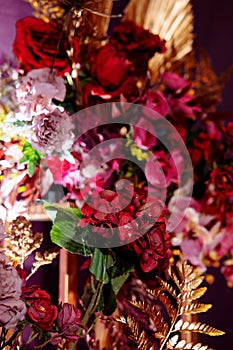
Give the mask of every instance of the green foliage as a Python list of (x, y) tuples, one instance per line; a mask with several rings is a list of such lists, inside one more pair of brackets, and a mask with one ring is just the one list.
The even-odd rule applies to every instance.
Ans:
[(36, 165), (39, 165), (40, 163), (41, 155), (42, 155), (39, 151), (34, 149), (28, 141), (25, 141), (23, 144), (23, 156), (20, 161), (20, 163), (23, 163), (28, 162), (28, 173), (31, 178), (34, 174), (36, 169)]
[(46, 211), (48, 215), (53, 221), (53, 225), (50, 233), (51, 239), (54, 243), (72, 253), (80, 254), (86, 256), (90, 256), (93, 251), (93, 248), (86, 246), (83, 242), (83, 244), (80, 243), (77, 236), (80, 232), (80, 229), (78, 229), (77, 225), (79, 221), (82, 217), (82, 214), (80, 210), (76, 208), (63, 208), (58, 205), (53, 205), (45, 202), (44, 205)]

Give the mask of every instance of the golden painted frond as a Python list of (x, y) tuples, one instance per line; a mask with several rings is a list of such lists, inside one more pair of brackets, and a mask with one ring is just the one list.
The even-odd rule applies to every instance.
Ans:
[(175, 335), (168, 341), (166, 349), (167, 350), (173, 349), (174, 350), (195, 350), (214, 350), (210, 348), (209, 349), (208, 345), (203, 345), (200, 343), (195, 344), (188, 342), (185, 340), (184, 339), (180, 340), (178, 335)]
[(136, 321), (134, 317), (130, 316), (129, 315), (126, 319), (122, 317), (117, 321), (120, 322), (126, 325), (128, 330), (130, 333), (129, 337), (137, 344), (139, 350), (151, 350), (155, 349), (153, 347), (149, 345), (149, 342), (146, 335), (145, 331), (141, 331), (139, 323)]
[(225, 333), (215, 328), (200, 322), (191, 322), (180, 320), (174, 325), (174, 329), (175, 331), (186, 332), (188, 331), (193, 332), (197, 332), (212, 336), (219, 336), (224, 334)]
[[(136, 301), (132, 301), (131, 304), (138, 308), (148, 316), (153, 323), (156, 330), (154, 336), (160, 343), (160, 350), (177, 349), (210, 350), (207, 345), (188, 343), (185, 339), (180, 339), (183, 332), (201, 333), (212, 336), (219, 336), (224, 334), (224, 332), (206, 324), (199, 322), (195, 322), (184, 320), (184, 315), (189, 315), (208, 311), (212, 305), (200, 303), (197, 300), (206, 293), (207, 288), (203, 287), (198, 288), (203, 280), (202, 276), (200, 276), (196, 268), (190, 265), (186, 262), (173, 267), (169, 270), (170, 279), (168, 282), (158, 278), (160, 286), (153, 290), (147, 290), (147, 292), (153, 300), (153, 302)], [(139, 346), (140, 345), (139, 349), (146, 350), (154, 345), (144, 329), (142, 330), (139, 323), (132, 317), (128, 316), (124, 321), (130, 334), (130, 338)]]
[(170, 69), (173, 64), (181, 59), (190, 52), (192, 51), (193, 41), (193, 21), (194, 23), (192, 8), (190, 0), (147, 0), (141, 1), (135, 0), (131, 0), (125, 11), (125, 18), (133, 20), (138, 24), (143, 26), (167, 41), (166, 42), (167, 49), (166, 53), (161, 55), (157, 54), (151, 59), (150, 64), (151, 73), (152, 77), (152, 81), (156, 79), (158, 73)]
[(194, 303), (190, 303), (183, 306), (181, 306), (180, 310), (180, 314), (193, 314), (205, 312), (209, 310), (212, 306), (211, 304)]
[(207, 287), (204, 287), (194, 290), (189, 291), (184, 293), (183, 294), (182, 296), (183, 300), (191, 301), (192, 300), (198, 299), (206, 293), (207, 289)]

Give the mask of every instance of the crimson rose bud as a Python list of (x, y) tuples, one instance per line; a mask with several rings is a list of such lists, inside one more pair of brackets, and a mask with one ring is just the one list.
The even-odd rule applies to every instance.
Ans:
[(233, 169), (228, 167), (227, 167), (223, 169), (218, 168), (211, 171), (210, 178), (211, 182), (214, 186), (216, 192), (221, 195), (225, 196), (229, 196), (233, 195)]

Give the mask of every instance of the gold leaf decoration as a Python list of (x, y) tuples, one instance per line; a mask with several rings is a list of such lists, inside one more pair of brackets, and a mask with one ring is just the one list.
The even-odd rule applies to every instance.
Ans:
[(8, 236), (5, 240), (5, 252), (8, 257), (13, 263), (15, 266), (19, 265), (23, 266), (23, 264), (30, 254), (34, 251), (40, 247), (43, 240), (43, 234), (38, 232), (33, 234), (32, 230), (32, 226), (30, 222), (23, 216), (19, 216), (9, 224), (7, 231)]
[(205, 312), (209, 310), (212, 306), (211, 304), (191, 303), (193, 304), (188, 304), (180, 308), (180, 314), (192, 314)]
[(134, 317), (130, 316), (129, 315), (126, 319), (122, 317), (117, 321), (126, 324), (128, 330), (131, 334), (130, 333), (130, 337), (137, 345), (139, 350), (153, 350), (153, 347), (150, 346), (145, 331), (141, 331), (139, 323), (136, 321)]
[(139, 25), (141, 25), (158, 35), (162, 38), (166, 40), (166, 45), (167, 49), (166, 53), (162, 55), (157, 54), (150, 60), (150, 68), (152, 77), (152, 81), (156, 79), (158, 73), (170, 69), (173, 64), (181, 59), (190, 52), (192, 51), (193, 41), (193, 14), (190, 0), (147, 0), (141, 1), (135, 0), (131, 0), (125, 11), (125, 18), (133, 20)]
[[(153, 290), (147, 290), (148, 296), (149, 294), (152, 300), (147, 302), (141, 301), (135, 301), (129, 302), (134, 306), (147, 315), (153, 324), (156, 330), (154, 336), (160, 344), (160, 350), (178, 349), (189, 350), (212, 350), (207, 346), (200, 343), (194, 344), (184, 339), (180, 339), (182, 333), (200, 333), (212, 336), (219, 336), (224, 334), (224, 332), (204, 323), (198, 322), (194, 322), (190, 319), (185, 320), (183, 316), (208, 311), (212, 305), (200, 303), (197, 300), (206, 293), (207, 288), (203, 287), (198, 288), (203, 280), (203, 276), (200, 276), (196, 268), (190, 265), (186, 262), (170, 268), (169, 273), (170, 278), (168, 282), (158, 278), (160, 286)], [(140, 324), (132, 316), (122, 317), (117, 322), (124, 323), (129, 333), (129, 337), (137, 344), (138, 348), (142, 350), (153, 349), (155, 345), (145, 330), (141, 329)]]

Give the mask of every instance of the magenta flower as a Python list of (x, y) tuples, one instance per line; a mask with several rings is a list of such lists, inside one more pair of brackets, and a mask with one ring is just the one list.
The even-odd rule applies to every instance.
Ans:
[(58, 317), (58, 325), (61, 329), (66, 339), (71, 340), (69, 341), (74, 341), (78, 340), (79, 336), (77, 334), (78, 329), (80, 328), (81, 318), (81, 311), (73, 305), (72, 304), (64, 303), (61, 310), (60, 311)]

